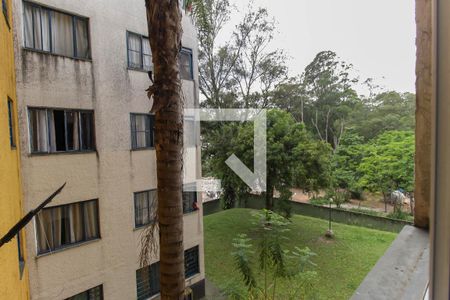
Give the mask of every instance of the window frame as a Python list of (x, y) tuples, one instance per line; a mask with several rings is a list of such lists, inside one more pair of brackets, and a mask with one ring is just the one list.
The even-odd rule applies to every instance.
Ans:
[[(91, 300), (89, 296), (89, 291), (99, 288), (100, 290), (100, 300), (102, 300), (104, 299), (103, 290), (103, 284), (100, 284), (100, 285), (93, 287), (77, 294), (67, 298), (64, 299), (67, 300), (75, 299), (73, 298), (81, 295), (85, 293), (87, 293), (88, 299), (86, 300)], [(94, 298), (93, 300), (95, 300)]]
[[(184, 258), (185, 278), (188, 279), (189, 279), (201, 273), (200, 266), (200, 252), (199, 245), (197, 245), (195, 246), (184, 250)], [(196, 253), (196, 259), (195, 264), (196, 264), (195, 268), (194, 273), (188, 273), (187, 262), (187, 255), (189, 255), (192, 253)]]
[(16, 149), (17, 145), (16, 137), (15, 118), (14, 104), (13, 100), (9, 97), (7, 97), (8, 118), (8, 122), (10, 139), (10, 145), (11, 149)]
[(150, 202), (150, 198), (151, 197), (146, 198), (148, 199), (148, 211), (149, 221), (148, 223), (138, 224), (136, 219), (137, 215), (136, 196), (138, 194), (144, 193), (148, 193), (150, 197), (150, 192), (155, 192), (156, 194), (155, 199), (155, 203), (157, 203), (157, 189), (150, 189), (148, 190), (147, 190), (136, 192), (133, 193), (134, 209), (134, 223), (135, 229), (139, 229), (144, 227), (150, 224), (155, 223), (156, 220), (153, 220), (149, 217), (151, 217), (151, 210), (153, 206), (152, 206)]
[[(144, 279), (148, 279), (149, 285), (149, 295), (144, 295), (145, 299), (151, 299), (155, 297), (160, 294), (159, 282), (160, 282), (159, 270), (160, 266), (160, 261), (157, 261), (145, 267), (136, 270), (136, 285), (137, 299), (139, 299), (138, 288), (138, 272), (144, 273), (147, 277)], [(155, 281), (157, 283), (157, 291), (153, 291), (153, 293), (150, 289), (151, 282), (152, 276), (151, 278), (152, 273), (153, 272), (155, 273), (157, 277)], [(156, 272), (155, 270), (152, 271), (152, 268), (156, 268)]]
[[(75, 14), (32, 2), (25, 0), (22, 1), (23, 13), (23, 48), (27, 50), (42, 53), (49, 54), (57, 56), (66, 57), (79, 60), (92, 61), (91, 37), (90, 30), (90, 25), (89, 18)], [(47, 11), (49, 22), (49, 51), (41, 49), (35, 47), (36, 42), (34, 26), (34, 13), (32, 16), (33, 42), (32, 40), (33, 47), (27, 47), (26, 44), (25, 23), (26, 21), (26, 12), (25, 7), (26, 5), (37, 8), (42, 9)], [(52, 35), (52, 16), (50, 12), (55, 12), (69, 16), (72, 20), (73, 44), (73, 56), (61, 54), (56, 53), (53, 48)], [(88, 53), (88, 57), (81, 57), (77, 55), (77, 30), (75, 25), (78, 19), (86, 22), (87, 38)], [(43, 46), (42, 35), (42, 31), (41, 34), (41, 43)], [(42, 29), (42, 19), (40, 23), (41, 31)]]
[(19, 269), (20, 279), (21, 281), (23, 276), (25, 265), (24, 250), (22, 240), (21, 234), (22, 234), (20, 230), (16, 235), (18, 250), (18, 257)]
[[(181, 56), (182, 54), (186, 54), (189, 56), (190, 72), (190, 77), (188, 78), (183, 78), (180, 71), (180, 79), (182, 80), (186, 80), (193, 81), (194, 79), (193, 60), (193, 51), (191, 48), (183, 47), (180, 49), (179, 58), (179, 66), (181, 66), (180, 61)], [(180, 68), (181, 70), (181, 67)]]
[[(127, 68), (130, 70), (140, 71), (144, 72), (148, 72), (153, 71), (153, 64), (152, 59), (151, 48), (149, 44), (150, 51), (150, 55), (144, 54), (143, 47), (143, 43), (144, 39), (146, 39), (150, 42), (148, 37), (144, 35), (135, 32), (129, 31), (127, 29), (126, 33), (127, 59)], [(129, 39), (131, 35), (133, 35), (139, 37), (140, 41), (140, 51), (138, 52), (135, 50), (131, 50), (129, 46)], [(131, 51), (137, 53), (139, 53), (140, 59), (140, 67), (131, 66), (130, 63), (130, 59), (129, 52)], [(151, 65), (149, 70), (144, 69), (144, 56), (149, 56), (150, 58)]]
[[(154, 114), (144, 113), (130, 113), (130, 131), (131, 145), (131, 149), (132, 151), (141, 150), (154, 149), (155, 147), (155, 116)], [(148, 117), (149, 128), (148, 133), (149, 131), (150, 139), (149, 146), (139, 147), (137, 145), (137, 137), (136, 133), (140, 132), (144, 132), (147, 133), (147, 130), (141, 131), (143, 130), (137, 131), (136, 128), (136, 116), (144, 116)], [(147, 146), (147, 142), (146, 140), (146, 144)], [(147, 139), (147, 134), (146, 137)]]
[[(66, 153), (72, 153), (76, 154), (83, 153), (89, 153), (96, 152), (97, 147), (96, 144), (97, 140), (96, 139), (95, 112), (94, 110), (84, 109), (72, 109), (49, 107), (41, 107), (27, 106), (28, 118), (29, 144), (29, 151), (30, 155), (49, 155)], [(46, 122), (47, 145), (48, 151), (33, 151), (33, 132), (31, 116), (31, 110), (46, 110), (46, 117), (45, 124)], [(54, 111), (64, 111), (64, 124), (65, 138), (66, 150), (62, 151), (51, 151), (51, 145), (50, 143), (51, 139), (50, 130), (49, 132), (50, 122), (49, 113), (52, 113)], [(79, 150), (68, 150), (67, 135), (67, 112), (76, 112), (78, 116), (79, 148)], [(88, 113), (92, 115), (92, 135), (93, 145), (92, 149), (83, 149), (82, 135), (81, 114), (84, 113)]]
[[(196, 186), (196, 185), (195, 181), (194, 183), (189, 183), (183, 184), (182, 198), (183, 208), (183, 215), (193, 213), (199, 211), (198, 207), (196, 210), (193, 206), (192, 208), (193, 204), (193, 203), (197, 203), (197, 207), (198, 205), (198, 193), (195, 191), (184, 191), (186, 185), (187, 186)], [(191, 206), (190, 204), (189, 206), (190, 208), (185, 210), (184, 208), (184, 204), (186, 199), (187, 194), (194, 194), (195, 196), (194, 200)]]
[[(184, 260), (185, 276), (185, 280), (188, 280), (196, 276), (201, 273), (200, 258), (200, 245), (196, 245), (192, 247), (184, 250)], [(196, 255), (196, 264), (195, 273), (191, 273), (187, 274), (186, 261), (186, 256), (189, 255), (190, 251), (195, 251)], [(137, 272), (141, 270), (145, 269), (149, 270), (145, 273), (149, 275), (149, 282), (150, 280), (150, 268), (153, 266), (159, 265), (160, 261), (157, 261), (145, 267), (136, 270), (136, 291), (138, 287)], [(153, 297), (155, 297), (160, 294), (160, 291), (158, 287), (158, 292), (150, 295), (145, 299), (153, 299)], [(157, 282), (159, 282), (159, 272), (157, 272), (158, 279)]]
[(9, 12), (10, 10), (8, 4), (8, 0), (2, 0), (2, 9), (5, 20), (6, 23), (9, 30), (11, 29), (11, 27), (9, 19)]
[[(64, 207), (68, 207), (72, 205), (78, 205), (85, 204), (89, 202), (94, 202), (97, 204), (96, 219), (97, 220), (98, 236), (93, 238), (86, 239), (86, 238), (80, 241), (72, 243), (67, 243), (53, 249), (49, 249), (45, 251), (41, 251), (39, 248), (39, 242), (37, 230), (37, 218), (40, 218), (41, 214), (36, 215), (35, 223), (36, 245), (36, 252), (38, 256), (41, 256), (51, 254), (67, 249), (73, 248), (73, 247), (84, 244), (91, 241), (100, 240), (101, 238), (100, 210), (99, 199), (89, 199), (91, 200), (86, 200), (48, 207), (42, 209), (41, 212), (47, 210), (52, 210), (51, 214), (52, 216), (52, 221), (54, 220), (54, 213), (55, 209)], [(85, 235), (85, 231), (86, 227), (84, 215), (84, 209), (83, 212), (83, 235)], [(52, 236), (54, 232), (54, 223), (52, 222)]]

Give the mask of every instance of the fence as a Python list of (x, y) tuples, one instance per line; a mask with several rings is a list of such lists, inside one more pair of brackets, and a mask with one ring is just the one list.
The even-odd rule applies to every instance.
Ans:
[[(332, 208), (332, 221), (346, 224), (366, 227), (385, 231), (400, 232), (405, 225), (411, 225), (411, 223), (407, 221), (398, 220), (356, 212), (336, 208)], [(329, 220), (329, 208), (306, 203), (295, 202), (293, 200), (291, 203), (293, 214), (297, 214)], [(256, 209), (263, 209), (265, 206), (265, 202), (263, 198), (256, 196), (250, 196), (237, 207)], [(219, 199), (203, 203), (203, 214), (204, 216), (216, 213), (223, 210)], [(276, 208), (277, 198), (273, 200)]]

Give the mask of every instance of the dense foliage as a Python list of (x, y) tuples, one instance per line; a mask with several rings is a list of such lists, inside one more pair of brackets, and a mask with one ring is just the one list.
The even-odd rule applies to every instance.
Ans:
[[(289, 78), (287, 58), (282, 49), (275, 49), (271, 43), (276, 32), (275, 22), (264, 8), (254, 8), (252, 2), (225, 44), (218, 41), (224, 40), (222, 29), (230, 23), (230, 14), (236, 10), (227, 0), (193, 0), (194, 6), (193, 15), (198, 28), (200, 41), (199, 56), (201, 105), (210, 108), (252, 108), (269, 109), (267, 125), (267, 181), (266, 208), (273, 209), (273, 191), (278, 191), (283, 199), (290, 199), (290, 188), (297, 187), (307, 192), (327, 191), (332, 198), (347, 199), (351, 196), (361, 198), (364, 190), (385, 194), (399, 188), (409, 192), (413, 190), (414, 130), (415, 94), (381, 90), (370, 78), (361, 83), (351, 63), (345, 62), (334, 51), (321, 51), (306, 67), (303, 73)], [(232, 207), (250, 190), (224, 162), (230, 155), (235, 154), (251, 169), (253, 164), (253, 124), (220, 123), (216, 124), (202, 124), (204, 174), (221, 179), (223, 191), (222, 196), (225, 207)], [(359, 95), (356, 91), (362, 83), (371, 91), (368, 95)], [(284, 213), (289, 216), (289, 207), (281, 202)]]

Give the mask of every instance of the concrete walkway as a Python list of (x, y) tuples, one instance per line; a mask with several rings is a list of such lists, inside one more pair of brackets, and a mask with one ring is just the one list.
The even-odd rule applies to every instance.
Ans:
[(207, 279), (205, 279), (205, 298), (204, 296), (203, 300), (225, 300), (226, 298), (225, 296), (221, 295), (220, 291), (216, 286), (212, 284), (212, 282)]

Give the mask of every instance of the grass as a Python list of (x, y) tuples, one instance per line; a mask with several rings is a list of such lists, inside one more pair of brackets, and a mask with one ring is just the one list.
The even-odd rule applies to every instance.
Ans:
[[(317, 265), (316, 269), (319, 279), (316, 289), (319, 299), (349, 299), (364, 278), (396, 237), (394, 233), (380, 231), (341, 224), (333, 224), (333, 230), (336, 236), (334, 241), (330, 242), (322, 238), (328, 226), (328, 222), (324, 220), (297, 215), (293, 215), (290, 230), (286, 234), (289, 239), (284, 247), (291, 250), (295, 246), (302, 248), (307, 246), (318, 255), (312, 259)], [(239, 233), (246, 233), (251, 237), (255, 237), (253, 219), (250, 209), (232, 209), (204, 217), (205, 251), (206, 277), (216, 285), (223, 288), (233, 278), (240, 280), (240, 275), (235, 271), (231, 253), (233, 251), (232, 240)]]

